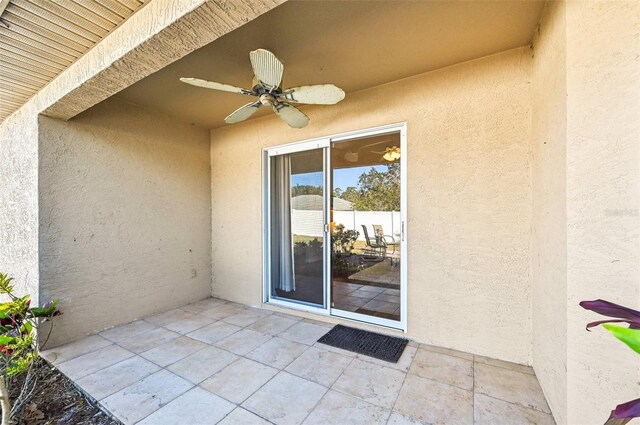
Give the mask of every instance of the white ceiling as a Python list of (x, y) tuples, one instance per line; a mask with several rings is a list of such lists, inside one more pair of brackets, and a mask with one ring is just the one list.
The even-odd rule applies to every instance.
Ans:
[(0, 123), (49, 82), (144, 5), (149, 0), (11, 0), (0, 17)]
[[(283, 88), (307, 84), (334, 83), (349, 93), (462, 62), (529, 44), (535, 32), (545, 1), (321, 1), (291, 0), (115, 95), (126, 100), (176, 117), (206, 128), (221, 127), (225, 116), (248, 101), (246, 96), (197, 88), (179, 82), (178, 77), (196, 77), (250, 88), (252, 75), (248, 52), (257, 48), (265, 48), (274, 52), (285, 64)], [(263, 107), (254, 117), (259, 117), (271, 111)]]

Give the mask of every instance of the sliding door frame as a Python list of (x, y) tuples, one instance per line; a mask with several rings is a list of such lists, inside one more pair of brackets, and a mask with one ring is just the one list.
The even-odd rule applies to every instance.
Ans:
[[(274, 305), (352, 320), (399, 330), (407, 332), (407, 237), (408, 233), (407, 218), (407, 127), (406, 122), (402, 122), (370, 128), (341, 133), (263, 149), (263, 278), (263, 302)], [(396, 132), (400, 132), (401, 168), (400, 182), (401, 186), (401, 209), (400, 213), (401, 225), (401, 252), (400, 265), (401, 269), (400, 294), (401, 315), (399, 321), (390, 320), (368, 315), (339, 310), (331, 308), (331, 261), (330, 204), (332, 196), (331, 189), (331, 144), (358, 138)], [(308, 150), (323, 148), (324, 156), (325, 191), (324, 208), (324, 300), (325, 308), (320, 308), (302, 303), (272, 298), (271, 291), (271, 181), (270, 157), (278, 155)]]
[(328, 230), (328, 211), (325, 204), (323, 211), (323, 307), (299, 300), (287, 300), (273, 296), (271, 277), (271, 188), (271, 158), (276, 156), (319, 149), (322, 149), (323, 161), (323, 170), (325, 186), (324, 193), (330, 188), (326, 184), (327, 164), (330, 142), (329, 138), (317, 138), (299, 142), (263, 149), (263, 259), (263, 285), (264, 291), (263, 302), (273, 305), (325, 315), (329, 315), (330, 299), (326, 283), (328, 277), (326, 264), (330, 264), (330, 236)]

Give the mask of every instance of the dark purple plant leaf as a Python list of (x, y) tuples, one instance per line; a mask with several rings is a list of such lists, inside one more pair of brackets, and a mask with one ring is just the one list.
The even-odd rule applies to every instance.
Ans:
[(614, 411), (612, 411), (610, 416), (606, 422), (605, 421), (604, 425), (624, 425), (631, 421), (632, 419), (633, 418), (629, 418), (623, 419), (615, 418)]
[(613, 412), (615, 418), (620, 419), (633, 418), (640, 417), (640, 398), (618, 405)]
[(629, 324), (632, 329), (640, 329), (640, 312), (636, 310), (609, 302), (604, 300), (598, 299), (599, 300), (587, 301), (583, 301), (579, 303), (581, 307), (595, 312), (605, 316), (617, 318), (620, 320), (602, 321), (592, 322), (587, 325), (587, 330), (594, 326), (604, 323), (611, 322), (625, 322)]
[(588, 331), (589, 329), (593, 327), (606, 323), (617, 323), (621, 322), (628, 323), (628, 320), (622, 319), (609, 319), (607, 320), (602, 320), (588, 323), (586, 326)]

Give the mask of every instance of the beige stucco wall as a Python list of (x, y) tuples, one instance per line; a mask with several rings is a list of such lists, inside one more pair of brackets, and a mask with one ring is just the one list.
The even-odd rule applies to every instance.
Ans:
[(38, 302), (38, 242), (37, 165), (38, 161), (37, 148), (37, 116), (21, 110), (7, 119), (0, 128), (0, 202), (0, 273), (7, 273), (15, 278), (15, 287), (18, 295), (31, 294), (33, 303)]
[(577, 306), (580, 300), (602, 298), (640, 309), (640, 2), (634, 0), (611, 2), (567, 2), (566, 10), (567, 30), (567, 207), (568, 363), (568, 424), (602, 424), (615, 404), (637, 398), (640, 394), (640, 357), (616, 340), (602, 328), (589, 333), (584, 331), (585, 323), (600, 317)]
[(547, 3), (533, 43), (532, 98), (532, 127), (531, 150), (532, 205), (531, 246), (533, 357), (534, 368), (558, 424), (566, 424), (567, 356), (566, 346), (567, 330), (566, 316), (567, 300), (566, 259), (566, 145), (567, 120), (566, 105), (566, 28), (564, 3), (552, 1)]
[(304, 130), (292, 130), (273, 115), (211, 132), (212, 244), (213, 292), (215, 296), (255, 305), (260, 304), (262, 296), (261, 148), (325, 135), (403, 121), (408, 124), (408, 300), (408, 336), (421, 341), (522, 363), (531, 363), (531, 345), (529, 247), (531, 205), (529, 151), (531, 109), (530, 92), (531, 50), (522, 48), (348, 95), (346, 100), (335, 106), (305, 108), (312, 121)]
[(57, 319), (52, 341), (53, 345), (152, 313), (210, 296), (211, 271), (210, 240), (210, 200), (209, 135), (207, 131), (111, 98), (68, 122), (45, 117), (40, 118), (39, 174), (40, 242), (40, 299), (60, 298), (64, 315)]

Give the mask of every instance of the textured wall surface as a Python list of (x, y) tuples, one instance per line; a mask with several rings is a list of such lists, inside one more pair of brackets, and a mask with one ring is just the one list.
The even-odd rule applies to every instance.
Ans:
[(304, 108), (312, 120), (307, 128), (295, 131), (272, 116), (214, 130), (211, 135), (213, 292), (217, 296), (249, 304), (260, 304), (262, 294), (261, 149), (268, 146), (395, 122), (408, 121), (408, 336), (422, 341), (522, 363), (531, 363), (529, 243), (531, 203), (529, 155), (531, 109), (529, 87), (531, 53), (530, 49), (518, 49), (352, 94), (336, 106)]
[(580, 300), (602, 298), (640, 309), (640, 1), (590, 2), (569, 1), (567, 5), (567, 189), (568, 375), (568, 424), (602, 424), (615, 405), (638, 397), (640, 393), (640, 357), (614, 339), (602, 328), (589, 333), (583, 330), (585, 323), (600, 317), (577, 307)]
[(34, 303), (38, 301), (38, 204), (37, 169), (38, 160), (37, 149), (37, 116), (26, 111), (19, 111), (6, 120), (0, 128), (0, 272), (15, 277), (16, 291), (20, 294), (31, 293)]
[(210, 200), (209, 132), (115, 100), (108, 100), (68, 122), (42, 117), (40, 124), (40, 195), (40, 294), (42, 299), (60, 298), (64, 314), (56, 322), (52, 341), (53, 345), (152, 313), (207, 297), (211, 294), (210, 251)]
[(566, 378), (567, 358), (566, 349), (567, 325), (566, 321), (567, 295), (566, 270), (566, 117), (566, 42), (565, 3), (552, 1), (547, 3), (539, 28), (533, 43), (532, 100), (532, 162), (532, 200), (531, 255), (532, 292), (533, 366), (557, 421), (560, 425), (566, 423)]

